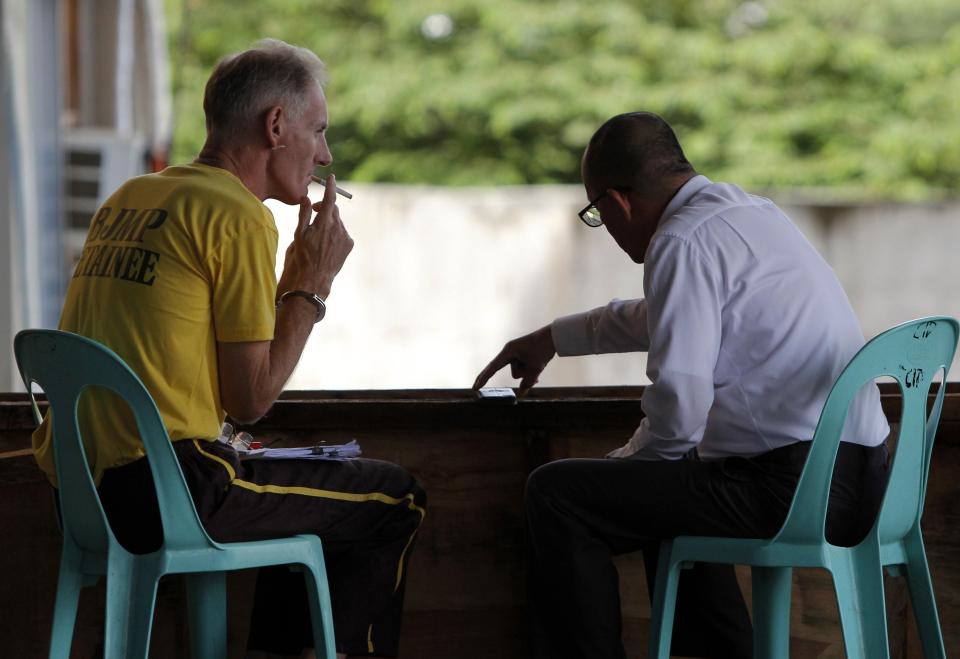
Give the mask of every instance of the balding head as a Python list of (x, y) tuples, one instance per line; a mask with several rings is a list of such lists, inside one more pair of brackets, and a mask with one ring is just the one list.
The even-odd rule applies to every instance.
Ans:
[(658, 199), (672, 196), (679, 184), (697, 173), (686, 158), (672, 128), (658, 115), (647, 112), (636, 112), (618, 115), (605, 122), (591, 138), (582, 162), (582, 175), (584, 184), (595, 195), (607, 189), (628, 189), (650, 199)]

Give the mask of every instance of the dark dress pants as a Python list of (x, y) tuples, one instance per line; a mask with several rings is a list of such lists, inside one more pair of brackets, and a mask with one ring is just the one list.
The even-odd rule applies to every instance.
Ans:
[[(647, 461), (614, 459), (567, 459), (545, 464), (530, 475), (525, 494), (529, 556), (529, 593), (532, 655), (540, 659), (624, 659), (618, 575), (611, 557), (628, 552), (643, 550), (649, 590), (652, 596), (660, 541), (682, 535), (698, 535), (753, 538), (774, 536), (785, 519), (810, 443), (801, 442), (752, 458), (728, 458), (716, 460)], [(732, 566), (698, 563), (680, 577), (671, 654), (700, 657), (752, 657), (752, 627)], [(873, 448), (842, 442), (838, 451), (827, 521), (827, 538), (836, 545), (854, 545), (864, 537), (874, 521), (886, 481), (888, 456), (885, 445)]]

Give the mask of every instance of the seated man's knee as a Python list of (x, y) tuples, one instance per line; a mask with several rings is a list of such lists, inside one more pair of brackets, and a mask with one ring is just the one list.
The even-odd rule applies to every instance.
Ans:
[(414, 475), (403, 466), (387, 461), (372, 459), (364, 459), (362, 465), (365, 474), (368, 479), (376, 483), (378, 487), (388, 491), (408, 493), (414, 494), (418, 501), (425, 500), (425, 491)]
[(528, 476), (524, 494), (525, 507), (535, 506), (550, 498), (555, 497), (566, 479), (565, 475), (568, 471), (570, 460), (559, 460), (542, 465), (536, 469)]
[(406, 498), (410, 499), (408, 507), (418, 511), (421, 519), (426, 506), (427, 499), (425, 490), (415, 476), (402, 466), (387, 462), (381, 462), (377, 464), (384, 474), (384, 478), (395, 486), (388, 488), (401, 494), (400, 498)]

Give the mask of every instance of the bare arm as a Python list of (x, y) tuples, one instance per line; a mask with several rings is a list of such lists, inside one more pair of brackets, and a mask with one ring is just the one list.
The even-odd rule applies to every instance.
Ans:
[[(249, 423), (261, 417), (275, 401), (299, 360), (316, 318), (317, 308), (305, 298), (289, 297), (278, 311), (273, 340), (253, 342), (218, 342), (218, 365), (222, 406), (229, 415), (238, 421)], [(334, 280), (353, 246), (353, 242), (342, 223), (335, 202), (335, 179), (329, 176), (323, 200), (313, 207), (306, 196), (301, 201), (298, 227), (286, 255), (283, 273), (278, 284), (278, 296), (289, 290), (303, 290), (317, 294), (324, 299), (328, 297)], [(312, 210), (318, 211), (311, 221)]]

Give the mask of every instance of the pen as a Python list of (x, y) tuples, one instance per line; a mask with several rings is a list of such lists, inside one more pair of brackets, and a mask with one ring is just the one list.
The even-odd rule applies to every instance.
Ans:
[[(353, 195), (340, 187), (336, 185), (336, 193), (341, 195), (348, 199), (352, 199)], [(318, 183), (322, 185), (325, 184), (325, 179), (312, 174), (311, 177), (312, 181)]]

